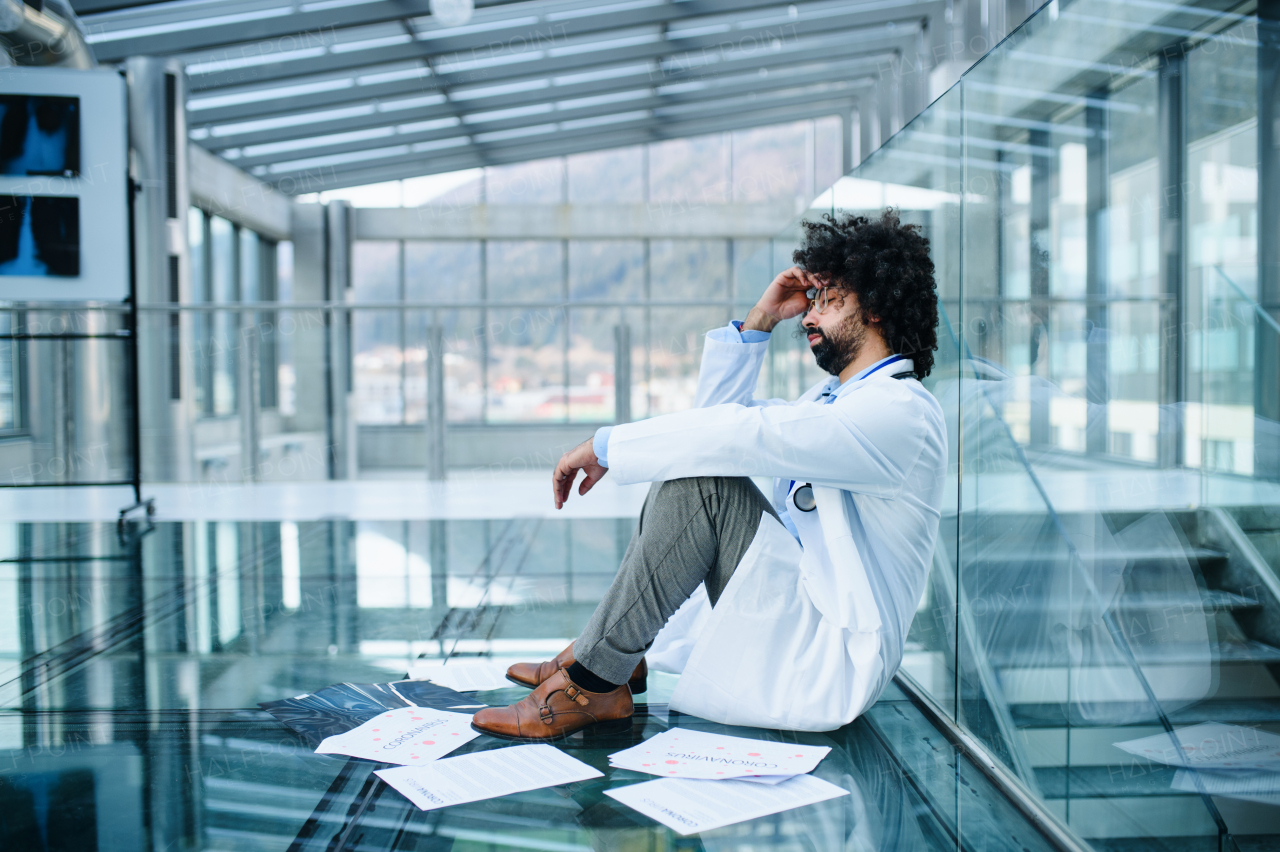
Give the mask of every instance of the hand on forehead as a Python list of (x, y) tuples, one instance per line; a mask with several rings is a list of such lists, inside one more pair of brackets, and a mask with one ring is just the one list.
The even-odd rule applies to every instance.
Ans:
[(829, 274), (804, 271), (803, 274), (805, 279), (809, 284), (811, 289), (845, 289), (841, 283), (833, 281)]
[(810, 274), (807, 279), (811, 285), (806, 292), (806, 296), (811, 299), (816, 297), (819, 292), (826, 291), (845, 291), (849, 288), (840, 283), (834, 283), (827, 279), (820, 279)]

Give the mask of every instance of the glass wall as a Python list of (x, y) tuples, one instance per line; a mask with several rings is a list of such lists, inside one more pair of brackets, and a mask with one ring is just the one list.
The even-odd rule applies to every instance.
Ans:
[[(631, 222), (636, 215), (690, 220), (688, 236), (668, 222), (651, 228), (665, 237), (622, 234), (611, 238), (518, 239), (519, 229), (504, 237), (348, 239), (364, 212), (321, 207), (326, 225), (300, 225), (299, 287), (294, 286), (294, 244), (272, 242), (226, 218), (194, 207), (187, 216), (192, 300), (173, 315), (188, 315), (195, 396), (193, 479), (208, 483), (417, 475), (424, 464), (474, 468), (495, 462), (494, 426), (524, 443), (514, 464), (541, 466), (571, 430), (680, 410), (692, 404), (702, 341), (708, 329), (745, 314), (778, 266), (771, 258), (760, 259), (759, 220), (783, 222), (840, 175), (841, 120), (826, 118), (452, 174), (435, 195), (421, 182), (403, 181), (393, 200), (365, 188), (351, 191), (347, 200), (407, 204), (466, 220), (490, 204), (508, 209), (531, 205)], [(767, 374), (782, 392), (796, 392), (816, 374), (798, 338), (788, 338), (771, 353)], [(740, 214), (755, 239), (736, 238), (730, 223), (713, 238), (698, 235), (697, 210), (711, 207), (726, 224)], [(436, 442), (432, 412), (438, 403), (454, 438)], [(440, 347), (440, 396), (432, 388), (436, 341)], [(787, 265), (789, 249), (778, 249), (778, 263)]]
[[(626, 355), (624, 418), (636, 419), (687, 408), (692, 402), (704, 332), (746, 311), (771, 276), (771, 262), (746, 270), (762, 243), (735, 239), (636, 239), (600, 240), (416, 240), (355, 242), (351, 258), (354, 310), (353, 377), (357, 423), (383, 426), (422, 423), (426, 417), (427, 328), (440, 325), (444, 344), (445, 407), (449, 423), (609, 423), (619, 419), (617, 361)], [(464, 209), (475, 204), (648, 204), (651, 216), (679, 213), (707, 204), (808, 204), (819, 188), (839, 175), (841, 121), (835, 117), (487, 169), (473, 181), (427, 203)], [(782, 347), (774, 369), (800, 374), (799, 347)]]
[[(1193, 6), (1077, 0), (1048, 4), (964, 75), (960, 82), (817, 202), (807, 216), (897, 208), (930, 237), (943, 309), (937, 364), (926, 384), (947, 411), (952, 469), (932, 574), (902, 661), (907, 680), (980, 740), (1011, 779), (1096, 849), (1270, 849), (1280, 832), (1280, 436), (1280, 330), (1276, 310), (1280, 156), (1277, 78), (1280, 50), (1278, 23)], [(798, 236), (794, 229), (749, 261), (750, 270), (776, 267)], [(981, 808), (959, 796), (958, 807), (981, 822)]]
[[(360, 303), (388, 302), (386, 311), (370, 306), (354, 311), (354, 375), (358, 422), (366, 424), (419, 424), (426, 416), (426, 325), (440, 323), (447, 348), (444, 362), (448, 420), (455, 423), (568, 422), (608, 423), (616, 418), (615, 364), (620, 327), (631, 341), (630, 417), (640, 418), (685, 408), (691, 403), (701, 339), (707, 328), (727, 322), (731, 315), (734, 240), (419, 241), (357, 241), (352, 252), (353, 299)], [(465, 308), (405, 307), (404, 302), (417, 305), (435, 302), (466, 303)]]
[[(240, 302), (271, 302), (277, 299), (275, 243), (216, 215), (192, 207), (188, 215), (188, 238), (191, 262), (191, 290), (197, 305), (232, 306)], [(241, 351), (249, 337), (242, 333), (242, 324), (251, 329), (269, 329), (271, 312), (224, 310), (195, 311), (195, 338), (196, 408), (203, 418), (235, 415), (240, 408)], [(254, 339), (258, 378), (256, 398), (262, 407), (275, 408), (278, 397), (278, 359), (274, 337), (270, 336), (260, 341)]]

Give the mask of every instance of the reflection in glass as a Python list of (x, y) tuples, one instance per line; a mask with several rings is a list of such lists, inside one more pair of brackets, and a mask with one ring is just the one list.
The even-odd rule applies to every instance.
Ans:
[[(669, 848), (672, 834), (606, 798), (605, 789), (638, 779), (607, 767), (607, 755), (672, 726), (830, 747), (817, 775), (851, 792), (848, 797), (707, 833), (696, 842), (726, 852), (750, 846), (870, 850), (955, 849), (957, 772), (966, 788), (990, 803), (987, 825), (1031, 852), (1050, 848), (1026, 821), (1001, 802), (979, 770), (936, 742), (937, 731), (895, 688), (862, 720), (823, 735), (732, 728), (667, 713), (674, 677), (654, 673), (630, 732), (562, 745), (571, 755), (607, 770), (603, 779), (424, 814), (371, 777), (377, 763), (320, 754), (254, 705), (314, 693), (332, 684), (384, 683), (400, 678), (417, 659), (535, 659), (562, 648), (606, 590), (633, 530), (634, 519), (521, 519), (453, 521), (160, 523), (144, 535), (117, 537), (114, 524), (0, 525), (0, 616), (0, 697), (0, 834), (7, 848), (144, 849), (143, 828), (167, 845), (197, 848), (325, 849), (343, 830), (359, 830), (363, 848), (397, 848), (396, 842), (467, 838), (482, 832), (483, 844), (519, 848)], [(477, 702), (504, 703), (525, 692), (515, 688), (476, 694)], [(462, 751), (506, 745), (483, 737)], [(39, 661), (20, 672), (17, 660)]]

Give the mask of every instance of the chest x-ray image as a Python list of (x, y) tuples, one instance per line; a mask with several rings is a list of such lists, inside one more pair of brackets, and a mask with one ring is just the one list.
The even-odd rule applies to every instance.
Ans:
[(20, 95), (0, 95), (0, 176), (74, 176), (80, 174), (80, 112), (79, 97)]
[(73, 277), (80, 275), (79, 220), (79, 199), (74, 197), (26, 196), (0, 195), (0, 275), (15, 276), (50, 276)]

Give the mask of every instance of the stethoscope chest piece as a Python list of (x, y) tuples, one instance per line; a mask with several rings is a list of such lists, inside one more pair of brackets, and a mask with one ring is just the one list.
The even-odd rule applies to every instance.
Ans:
[(793, 502), (798, 509), (804, 512), (808, 512), (813, 511), (816, 507), (816, 501), (811, 484), (805, 484), (794, 491), (793, 498)]

